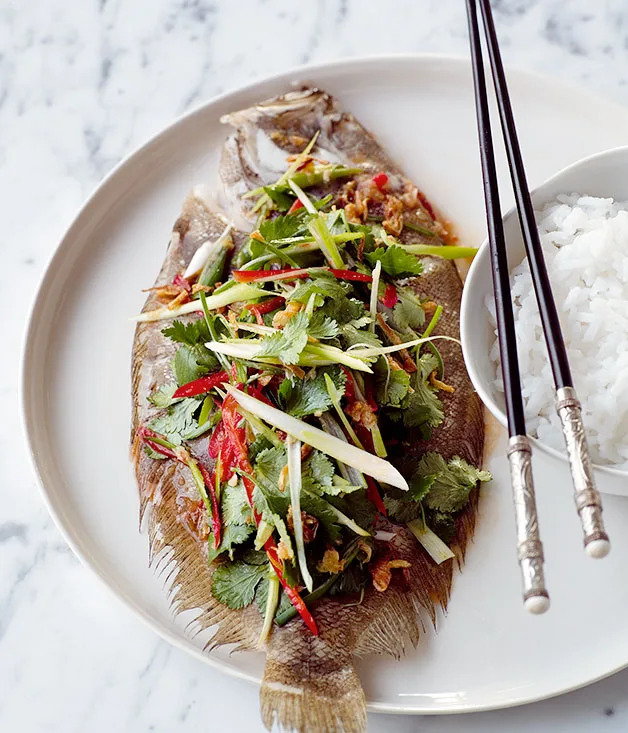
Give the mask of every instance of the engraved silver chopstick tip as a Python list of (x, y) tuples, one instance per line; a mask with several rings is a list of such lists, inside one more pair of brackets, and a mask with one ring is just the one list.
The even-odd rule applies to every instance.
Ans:
[(544, 613), (549, 607), (549, 596), (545, 586), (543, 549), (539, 534), (538, 519), (531, 464), (531, 446), (526, 436), (518, 435), (509, 439), (508, 455), (510, 466), (517, 539), (518, 557), (521, 572), (524, 603), (525, 609), (534, 614)]
[(574, 498), (581, 522), (583, 533), (585, 550), (590, 557), (601, 558), (610, 552), (610, 542), (605, 530), (602, 514), (602, 504), (600, 495), (595, 486), (592, 467), (582, 418), (581, 405), (573, 387), (558, 388), (556, 395), (556, 409), (562, 424), (563, 431), (574, 487)]

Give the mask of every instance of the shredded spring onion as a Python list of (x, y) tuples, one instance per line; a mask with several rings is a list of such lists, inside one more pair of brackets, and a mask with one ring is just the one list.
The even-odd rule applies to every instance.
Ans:
[(345, 442), (311, 425), (236, 389), (226, 383), (223, 388), (243, 407), (275, 427), (330, 456), (350, 465), (382, 482), (404, 490), (408, 490), (407, 482), (395, 467), (389, 462)]
[(370, 313), (372, 320), (369, 327), (370, 331), (374, 333), (375, 329), (377, 314), (378, 290), (382, 267), (381, 260), (378, 260), (372, 272), (372, 279), (370, 299)]
[[(343, 478), (348, 481), (350, 485), (356, 485), (362, 488), (367, 488), (367, 483), (362, 473), (352, 466), (347, 465), (341, 461), (338, 461), (338, 468)], [(329, 412), (324, 412), (319, 419), (324, 431), (345, 442), (349, 442), (348, 441), (342, 429)]]
[(411, 244), (409, 245), (401, 245), (406, 252), (416, 255), (426, 255), (439, 257), (445, 259), (453, 259), (474, 257), (477, 252), (477, 248), (456, 246), (444, 245)]
[[(336, 364), (342, 364), (355, 370), (372, 373), (371, 368), (363, 361), (353, 356), (336, 347), (320, 344), (308, 344), (302, 351), (297, 364), (303, 366), (322, 366)], [(215, 353), (265, 364), (282, 364), (281, 360), (277, 357), (263, 356), (258, 356), (261, 344), (261, 340), (251, 339), (226, 339), (220, 342), (206, 342), (206, 347)]]
[(300, 503), (302, 484), (301, 457), (301, 442), (289, 435), (286, 442), (288, 473), (289, 479), (294, 535), (297, 551), (297, 556), (300, 572), (307, 589), (311, 592), (313, 588), (313, 580), (307, 566), (303, 533), (303, 526)]
[(345, 264), (339, 251), (333, 236), (331, 234), (323, 217), (319, 216), (309, 222), (308, 227), (326, 258), (334, 268), (343, 269)]
[[(259, 288), (241, 282), (217, 294), (210, 295), (206, 300), (208, 309), (213, 310), (241, 301), (248, 301), (255, 298), (267, 296), (268, 292)], [(143, 312), (132, 319), (138, 322), (150, 322), (164, 320), (195, 312), (203, 312), (203, 306), (199, 300), (194, 300), (172, 309), (165, 306), (155, 310)]]
[(303, 190), (292, 180), (289, 180), (289, 184), (293, 191), (308, 213), (315, 215), (318, 213), (317, 210)]
[(340, 395), (334, 383), (329, 374), (325, 373), (324, 377), (327, 390), (329, 396), (338, 416), (354, 444), (361, 449), (365, 448), (359, 439), (353, 428), (343, 411), (340, 402)]
[(215, 252), (220, 250), (226, 244), (232, 245), (231, 231), (233, 227), (233, 223), (229, 223), (218, 239), (213, 241), (209, 240), (203, 243), (195, 252), (183, 275), (184, 278), (189, 278), (200, 273), (206, 263)]
[(447, 560), (455, 557), (454, 553), (450, 549), (420, 518), (407, 523), (408, 527), (420, 543), (438, 565)]
[(268, 592), (263, 625), (257, 644), (258, 648), (263, 646), (271, 632), (273, 622), (278, 605), (280, 586), (280, 581), (270, 566), (270, 576), (268, 580)]
[(384, 354), (391, 353), (410, 348), (436, 339), (451, 341), (460, 344), (459, 340), (455, 338), (446, 336), (439, 335), (431, 337), (423, 337), (399, 344), (385, 347), (368, 347), (364, 348), (357, 345), (357, 348), (349, 347), (348, 351), (354, 356), (361, 359), (377, 356)]

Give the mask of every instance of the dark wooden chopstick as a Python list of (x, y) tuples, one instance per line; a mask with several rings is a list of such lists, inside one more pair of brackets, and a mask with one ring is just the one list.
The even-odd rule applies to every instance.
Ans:
[(581, 522), (587, 554), (593, 557), (602, 557), (608, 554), (611, 546), (603, 524), (601, 499), (595, 485), (581, 413), (581, 406), (574, 389), (564, 340), (539, 238), (516, 129), (491, 8), (490, 0), (478, 0), (481, 8), (485, 34), (496, 94), (502, 129), (523, 238), (525, 245), (556, 389), (556, 409), (561, 420), (574, 486), (574, 496)]
[(531, 449), (526, 433), (510, 287), (509, 271), (500, 204), (489, 111), (476, 6), (475, 0), (466, 0), (474, 83), (475, 100), (492, 272), (500, 353), (508, 422), (509, 442), (509, 457), (518, 546), (518, 556), (521, 572), (524, 603), (527, 609), (535, 613), (543, 613), (549, 607), (549, 596), (545, 587), (543, 563), (543, 551), (540, 538), (531, 463)]

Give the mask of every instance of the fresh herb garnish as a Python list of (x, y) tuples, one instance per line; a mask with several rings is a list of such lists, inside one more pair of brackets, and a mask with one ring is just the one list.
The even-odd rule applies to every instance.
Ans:
[(318, 369), (315, 377), (292, 381), (287, 379), (281, 383), (279, 393), (282, 400), (282, 406), (285, 411), (295, 417), (302, 418), (315, 413), (324, 411), (330, 408), (331, 402), (325, 383), (325, 374), (329, 375), (337, 389), (344, 394), (346, 377), (339, 367), (328, 367)]
[(421, 274), (423, 267), (421, 261), (414, 255), (410, 254), (399, 245), (392, 245), (385, 248), (378, 248), (371, 252), (365, 254), (365, 257), (370, 264), (374, 266), (378, 260), (381, 262), (382, 270), (388, 275), (394, 278), (404, 277)]
[(196, 398), (186, 398), (167, 407), (166, 411), (158, 416), (149, 423), (149, 428), (162, 435), (169, 441), (176, 445), (181, 445), (185, 435), (189, 433), (197, 427), (197, 422), (194, 418), (194, 413), (200, 408), (201, 402)]
[(267, 573), (267, 569), (265, 565), (249, 564), (242, 561), (220, 564), (214, 571), (212, 578), (212, 593), (217, 600), (232, 609), (240, 609), (250, 604), (254, 599), (257, 586)]

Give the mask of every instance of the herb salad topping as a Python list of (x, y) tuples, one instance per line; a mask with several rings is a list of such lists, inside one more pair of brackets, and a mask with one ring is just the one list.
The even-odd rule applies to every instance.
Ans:
[[(475, 251), (442, 242), (443, 231), (421, 193), (394, 190), (388, 175), (318, 161), (311, 156), (314, 138), (276, 183), (246, 194), (259, 218), (256, 229), (236, 255), (229, 227), (216, 242), (202, 244), (185, 270), (156, 291), (164, 306), (141, 314), (137, 321), (169, 321), (161, 333), (177, 345), (171, 365), (172, 380), (149, 395), (156, 414), (138, 433), (151, 460), (175, 460), (187, 466), (199, 495), (181, 502), (181, 522), (206, 549), (208, 563), (215, 563), (211, 590), (216, 599), (234, 610), (256, 602), (265, 619), (261, 641), (273, 630), (298, 614), (316, 635), (315, 602), (327, 594), (361, 596), (369, 586), (385, 593), (395, 570), (402, 571), (409, 563), (394, 556), (394, 535), (406, 525), (437, 563), (454, 556), (447, 544), (453, 538), (455, 520), (476, 484), (491, 477), (458, 457), (447, 461), (439, 453), (426, 451), (409, 475), (402, 467), (400, 441), (429, 440), (432, 430), (443, 422), (450, 387), (438, 343), (447, 337), (432, 335), (444, 309), (437, 303), (417, 297), (411, 281), (423, 272), (422, 256), (465, 257)], [(405, 226), (429, 242), (405, 245), (399, 237)]]

